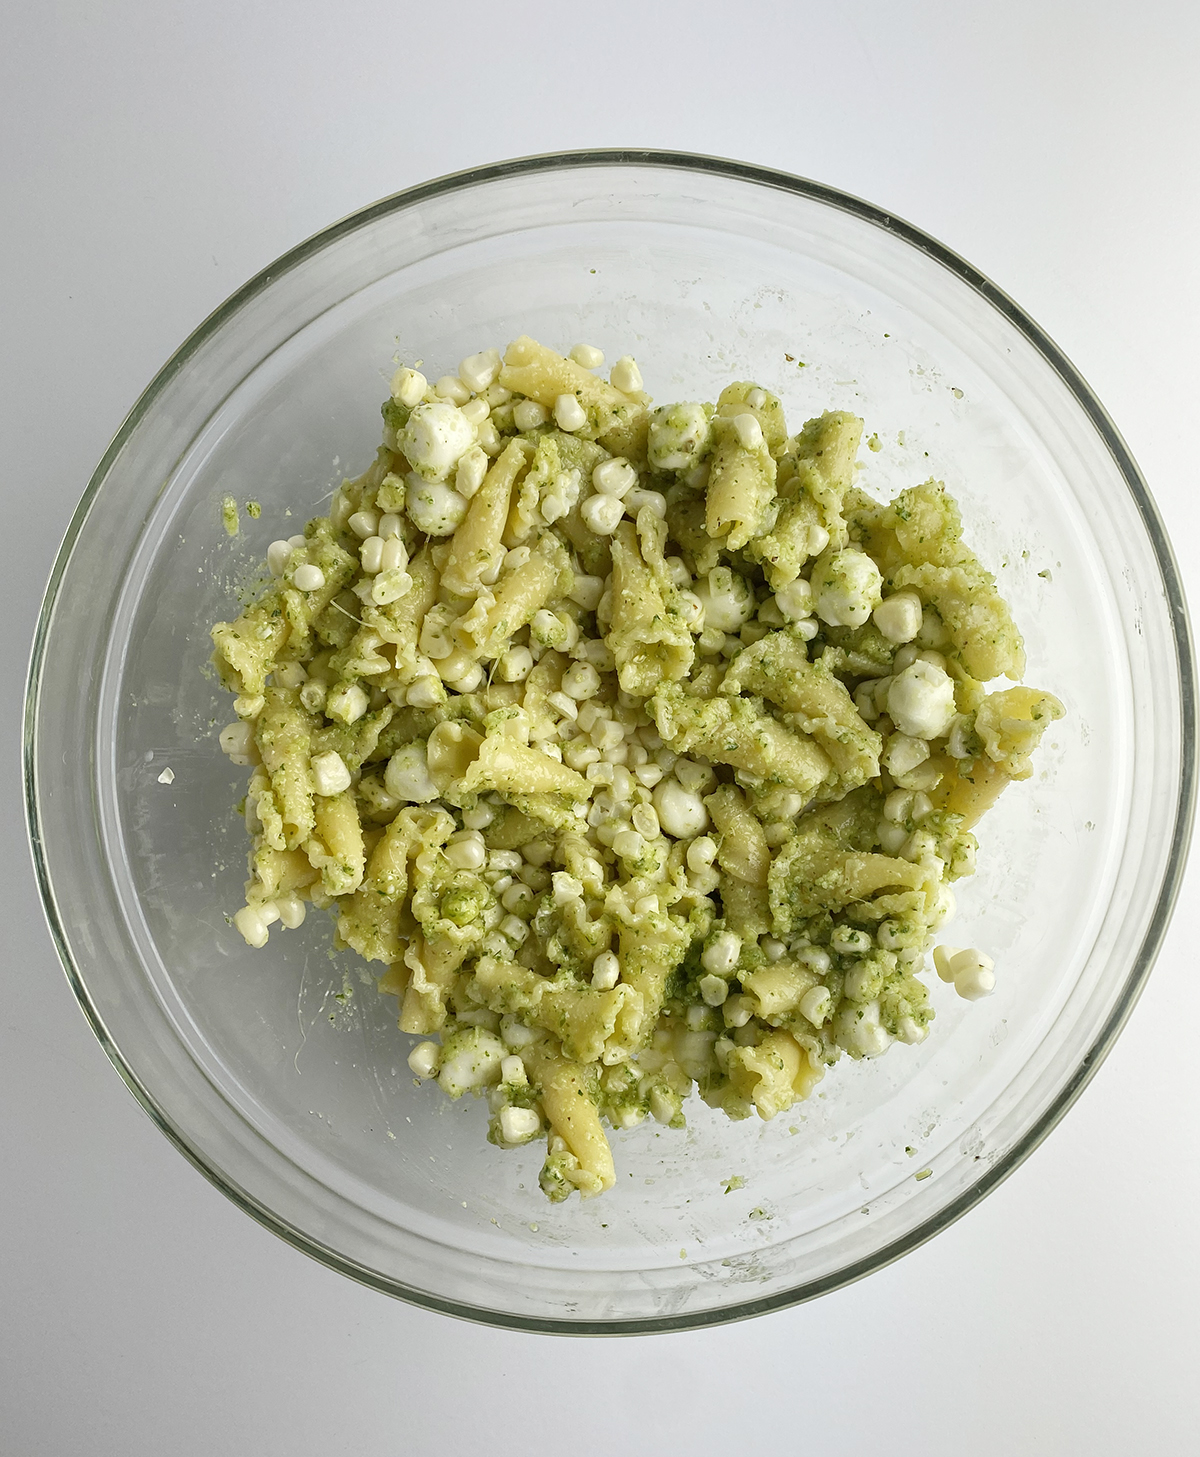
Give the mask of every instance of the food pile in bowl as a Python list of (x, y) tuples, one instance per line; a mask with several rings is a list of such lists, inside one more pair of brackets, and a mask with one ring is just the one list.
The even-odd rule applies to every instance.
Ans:
[(679, 1129), (691, 1091), (732, 1118), (771, 1118), (809, 1095), (829, 1065), (924, 1040), (934, 1016), (924, 979), (929, 964), (967, 1000), (988, 995), (996, 977), (985, 951), (933, 943), (955, 907), (950, 884), (975, 869), (973, 826), (1011, 780), (1027, 779), (1041, 732), (1064, 711), (1052, 694), (1022, 685), (1023, 642), (991, 574), (964, 541), (958, 507), (939, 482), (923, 481), (881, 504), (854, 486), (863, 421), (830, 411), (790, 434), (779, 398), (758, 383), (731, 382), (714, 404), (687, 401), (654, 408), (631, 356), (600, 377), (601, 352), (580, 344), (564, 356), (522, 336), (503, 352), (487, 348), (432, 384), (415, 367), (396, 370), (375, 463), (335, 492), (328, 515), (269, 548), (270, 587), (237, 618), (214, 627), (215, 660), (238, 717), (220, 736), (226, 754), (252, 770), (244, 810), (252, 847), (245, 905), (232, 919), (252, 947), (303, 921), (309, 904), (331, 911), (336, 940), (380, 967), (379, 991), (399, 998), (399, 1029), (419, 1037), (408, 1065), (450, 1096), (487, 1095), (490, 1141), (507, 1148), (547, 1140), (541, 1187), (552, 1200), (603, 1192), (616, 1177), (604, 1123), (626, 1129), (648, 1118)]

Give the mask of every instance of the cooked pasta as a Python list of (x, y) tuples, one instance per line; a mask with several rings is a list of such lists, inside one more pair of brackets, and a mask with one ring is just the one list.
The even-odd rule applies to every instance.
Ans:
[[(854, 485), (861, 420), (831, 411), (789, 436), (780, 399), (753, 382), (729, 384), (715, 405), (687, 401), (655, 410), (628, 355), (602, 380), (583, 345), (565, 357), (523, 336), (504, 352), (483, 349), (432, 388), (415, 368), (397, 370), (375, 463), (336, 491), (329, 514), (268, 551), (272, 585), (235, 620), (214, 626), (214, 660), (239, 716), (220, 743), (251, 774), (244, 812), (251, 841), (246, 902), (231, 919), (252, 947), (302, 922), (308, 904), (331, 911), (339, 940), (378, 968), (380, 993), (397, 998), (398, 1029), (418, 1038), (409, 1066), (451, 1096), (486, 1095), (490, 1140), (506, 1148), (546, 1139), (541, 1187), (552, 1200), (603, 1193), (616, 1178), (605, 1126), (625, 1130), (649, 1118), (678, 1129), (690, 1091), (732, 1118), (772, 1118), (808, 1096), (829, 1065), (924, 1040), (932, 1018), (925, 957), (954, 904), (949, 884), (975, 867), (974, 823), (1010, 781), (1028, 777), (1041, 732), (1064, 711), (1053, 695), (1019, 685), (989, 692), (987, 680), (1024, 671), (1023, 643), (991, 576), (963, 541), (958, 507), (932, 480), (880, 505)], [(938, 947), (935, 970), (972, 1000), (995, 985), (984, 953)]]

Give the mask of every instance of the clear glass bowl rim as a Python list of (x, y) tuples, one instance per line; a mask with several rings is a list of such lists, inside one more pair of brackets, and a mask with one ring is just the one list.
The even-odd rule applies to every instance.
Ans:
[[(1132, 1011), (1153, 966), (1178, 897), (1191, 838), (1197, 787), (1197, 689), (1194, 648), (1185, 596), (1171, 544), (1144, 477), (1113, 421), (1075, 366), (1049, 336), (996, 284), (947, 246), (896, 215), (830, 185), (754, 164), (686, 152), (651, 149), (586, 149), (510, 159), (449, 174), (390, 195), (322, 229), (261, 270), (205, 319), (162, 367), (133, 406), (95, 470), (72, 517), (52, 569), (35, 630), (26, 688), (22, 761), (26, 820), (40, 896), (60, 960), (92, 1030), (128, 1088), (164, 1135), (224, 1195), (263, 1226), (315, 1260), (371, 1288), (443, 1314), (538, 1333), (583, 1335), (659, 1333), (732, 1322), (798, 1304), (858, 1280), (918, 1247), (972, 1209), (1035, 1150), (1073, 1105), (1111, 1048)], [(957, 1199), (897, 1241), (823, 1277), (768, 1297), (689, 1315), (595, 1323), (508, 1315), (439, 1298), (382, 1276), (321, 1244), (230, 1183), (178, 1129), (110, 1036), (73, 955), (57, 905), (44, 852), (35, 760), (42, 671), (53, 612), (71, 552), (113, 463), (168, 384), (244, 304), (311, 257), (379, 218), (451, 193), (518, 176), (583, 168), (625, 167), (706, 174), (787, 192), (837, 209), (886, 231), (946, 268), (981, 297), (1024, 336), (1063, 381), (1109, 451), (1134, 500), (1157, 560), (1171, 622), (1179, 677), (1181, 768), (1168, 861), (1147, 931), (1109, 1018), (1054, 1100), (1014, 1146)]]

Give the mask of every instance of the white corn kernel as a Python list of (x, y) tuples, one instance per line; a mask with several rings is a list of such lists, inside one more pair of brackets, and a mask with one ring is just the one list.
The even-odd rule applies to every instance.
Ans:
[(794, 954), (797, 961), (820, 977), (828, 973), (832, 965), (832, 961), (828, 952), (823, 947), (810, 945), (798, 948)]
[(663, 832), (677, 839), (691, 839), (702, 834), (707, 829), (709, 821), (708, 813), (700, 794), (686, 788), (677, 781), (665, 780), (654, 786), (652, 801)]
[(837, 926), (830, 936), (830, 945), (833, 951), (840, 955), (850, 955), (865, 956), (872, 948), (872, 939), (870, 934), (860, 929), (843, 926)]
[(963, 953), (963, 949), (946, 944), (935, 947), (932, 954), (935, 969), (939, 977), (943, 982), (952, 983), (955, 975), (952, 964), (955, 958)]
[(269, 545), (267, 552), (267, 564), (271, 575), (277, 578), (283, 577), (292, 548), (286, 540), (276, 540)]
[(563, 674), (562, 683), (563, 692), (573, 700), (580, 701), (593, 697), (600, 687), (600, 677), (595, 668), (585, 662), (576, 662)]
[(657, 813), (651, 804), (639, 804), (633, 811), (631, 817), (633, 828), (647, 841), (656, 839), (660, 832), (660, 825)]
[(426, 745), (422, 742), (415, 742), (401, 748), (389, 759), (385, 774), (385, 788), (393, 798), (409, 803), (428, 803), (438, 798), (440, 792), (429, 775), (426, 754)]
[(355, 535), (364, 540), (372, 536), (378, 536), (379, 514), (371, 509), (353, 513), (348, 519), (347, 526)]
[(602, 366), (604, 362), (604, 355), (602, 350), (593, 346), (585, 344), (575, 344), (570, 351), (569, 358), (585, 369), (593, 370)]
[(219, 744), (221, 749), (235, 764), (248, 765), (254, 756), (254, 732), (252, 726), (246, 722), (240, 721), (224, 727), (219, 736)]
[(455, 481), (455, 491), (466, 500), (470, 500), (477, 492), (486, 475), (489, 464), (488, 456), (481, 446), (477, 444), (464, 453), (460, 459), (456, 470)]
[(513, 417), (517, 430), (522, 432), (531, 431), (544, 425), (550, 417), (550, 412), (540, 403), (531, 399), (522, 399), (513, 407)]
[(459, 377), (447, 374), (439, 378), (434, 387), (435, 394), (457, 406), (461, 406), (469, 400), (471, 391)]
[(728, 983), (721, 977), (710, 973), (699, 979), (698, 986), (702, 999), (707, 1006), (714, 1008), (720, 1006), (727, 1000), (729, 993)]
[(327, 697), (324, 710), (327, 716), (348, 725), (354, 723), (365, 714), (369, 706), (370, 700), (364, 689), (357, 683), (341, 684), (332, 690)]
[(499, 350), (491, 348), (469, 356), (461, 361), (457, 375), (472, 392), (481, 393), (493, 385), (499, 374), (501, 366), (501, 358)]
[(323, 711), (327, 695), (327, 685), (317, 680), (311, 679), (304, 683), (300, 690), (300, 701), (309, 712), (316, 713)]
[(664, 778), (664, 772), (661, 767), (653, 763), (639, 764), (633, 769), (633, 774), (639, 785), (646, 789), (652, 789)]
[(620, 970), (618, 958), (610, 949), (598, 954), (592, 963), (591, 976), (591, 985), (598, 990), (610, 990), (618, 984)]
[(785, 943), (773, 937), (764, 937), (760, 943), (760, 947), (767, 959), (771, 963), (777, 962), (786, 955), (787, 949)]
[(748, 412), (736, 415), (733, 420), (734, 429), (743, 448), (749, 450), (757, 450), (763, 447), (765, 442), (761, 426), (756, 416)]
[(628, 514), (635, 518), (643, 507), (647, 507), (661, 520), (666, 518), (666, 497), (660, 492), (639, 487), (634, 487), (624, 496), (624, 506)]
[(500, 1134), (505, 1143), (514, 1145), (526, 1142), (538, 1135), (541, 1130), (541, 1118), (535, 1109), (506, 1106), (499, 1111)]
[(495, 812), (491, 806), (484, 801), (479, 801), (475, 806), (463, 812), (463, 822), (468, 829), (483, 830), (487, 828), (494, 822)]
[(612, 848), (615, 854), (622, 859), (637, 860), (644, 854), (646, 847), (646, 841), (638, 832), (632, 829), (624, 829), (617, 832), (613, 839)]
[(310, 757), (315, 792), (322, 796), (332, 796), (342, 793), (350, 787), (352, 780), (350, 772), (340, 755), (333, 750)]
[(535, 892), (526, 884), (522, 882), (517, 882), (505, 889), (500, 898), (503, 909), (507, 912), (519, 915), (523, 909), (531, 908)]
[(619, 497), (609, 495), (595, 494), (587, 499), (581, 508), (581, 515), (584, 522), (596, 535), (609, 536), (613, 534), (623, 517), (624, 511), (623, 503)]
[(781, 615), (787, 622), (794, 622), (812, 616), (814, 609), (814, 599), (810, 583), (802, 578), (798, 578), (779, 589), (775, 594), (774, 600)]
[(640, 392), (643, 386), (642, 374), (632, 356), (626, 355), (618, 359), (610, 371), (610, 381), (615, 388), (626, 394)]
[(502, 652), (498, 661), (497, 672), (502, 681), (509, 683), (522, 682), (527, 678), (534, 665), (532, 654), (527, 646), (520, 645), (508, 647)]
[(604, 579), (598, 576), (576, 574), (568, 597), (586, 611), (595, 611), (604, 590)]
[(614, 457), (597, 464), (592, 473), (592, 483), (594, 490), (600, 494), (622, 498), (637, 484), (638, 475), (635, 469), (628, 461), (621, 457)]
[(920, 599), (914, 591), (900, 591), (886, 598), (874, 611), (872, 615), (875, 625), (884, 638), (895, 644), (906, 644), (915, 637), (921, 626), (922, 610)]
[(700, 794), (709, 793), (715, 783), (715, 776), (711, 768), (686, 758), (678, 757), (673, 766), (676, 779), (689, 792)]
[(910, 1045), (915, 1045), (923, 1042), (928, 1035), (929, 1030), (928, 1025), (923, 1026), (919, 1024), (911, 1016), (907, 1015), (900, 1018), (897, 1025), (896, 1037), (898, 1041)]
[(405, 691), (405, 705), (417, 708), (433, 708), (445, 701), (445, 692), (440, 679), (436, 674), (419, 676), (410, 683)]
[(482, 836), (476, 831), (469, 829), (451, 836), (446, 846), (445, 852), (447, 860), (456, 870), (477, 871), (482, 869), (486, 863), (487, 853)]
[(381, 553), (381, 571), (388, 572), (396, 571), (405, 567), (408, 561), (407, 553), (404, 543), (396, 536), (384, 538)]
[(293, 583), (298, 590), (306, 592), (320, 591), (325, 585), (326, 579), (323, 571), (316, 565), (306, 563), (297, 567), (293, 574)]
[(888, 739), (880, 761), (892, 776), (905, 775), (929, 758), (930, 752), (928, 744), (922, 739), (913, 737), (900, 733), (893, 733)]
[(705, 624), (705, 611), (704, 604), (697, 594), (689, 590), (679, 590), (677, 598), (677, 603), (685, 624), (691, 632), (703, 632)]
[(303, 665), (298, 662), (290, 662), (277, 667), (274, 671), (274, 680), (276, 685), (282, 688), (293, 690), (301, 687), (307, 680), (307, 672)]
[(813, 986), (802, 996), (798, 1005), (801, 1014), (816, 1027), (821, 1027), (829, 1016), (832, 1002), (830, 991), (822, 986)]
[(477, 661), (471, 661), (457, 668), (457, 659), (454, 660), (457, 670), (452, 674), (447, 671), (447, 666), (452, 660), (446, 659), (439, 666), (443, 682), (457, 693), (464, 694), (472, 693), (480, 686), (485, 676), (483, 665)]
[(412, 576), (402, 567), (386, 568), (387, 548), (397, 544), (389, 541), (385, 547), (384, 569), (374, 578), (370, 594), (371, 601), (379, 606), (385, 606), (407, 595), (412, 588)]
[(424, 1041), (413, 1048), (407, 1059), (408, 1066), (414, 1075), (422, 1079), (431, 1079), (437, 1076), (441, 1066), (441, 1049), (437, 1043), (430, 1041)]
[(375, 575), (381, 569), (384, 543), (381, 537), (377, 535), (364, 540), (360, 549), (360, 561), (363, 572), (369, 575)]
[(502, 919), (498, 928), (504, 936), (518, 945), (522, 945), (529, 933), (529, 926), (515, 915), (509, 914)]
[(523, 1061), (518, 1055), (508, 1054), (501, 1060), (501, 1082), (518, 1086), (524, 1086), (528, 1084), (527, 1072)]
[(994, 964), (990, 957), (974, 948), (967, 948), (957, 952), (950, 960), (948, 969), (953, 973), (953, 982), (956, 992), (966, 1000), (974, 1001), (991, 994), (995, 987)]
[(422, 373), (409, 367), (401, 366), (393, 375), (391, 383), (391, 395), (400, 403), (411, 409), (421, 402), (428, 387), (428, 381)]
[(551, 880), (552, 888), (552, 897), (555, 904), (561, 906), (573, 901), (578, 900), (583, 896), (583, 886), (575, 876), (565, 871), (552, 872)]
[(754, 1005), (750, 997), (743, 994), (738, 994), (731, 997), (723, 1004), (722, 1011), (723, 1019), (726, 1026), (735, 1029), (745, 1027), (751, 1020), (754, 1014)]
[(556, 397), (553, 409), (555, 422), (563, 432), (575, 432), (587, 425), (587, 412), (574, 394), (563, 393)]
[(278, 896), (274, 903), (281, 922), (287, 929), (297, 929), (304, 922), (306, 915), (306, 903), (297, 895), (292, 893)]
[(269, 935), (268, 926), (258, 909), (246, 906), (233, 915), (233, 923), (247, 944), (253, 948), (260, 949), (266, 945)]
[(490, 410), (486, 401), (480, 398), (472, 398), (459, 406), (464, 416), (472, 425), (479, 427), (489, 416)]
[(879, 1002), (873, 1001), (861, 1006), (850, 1006), (839, 1012), (835, 1020), (835, 1031), (838, 1044), (848, 1050), (866, 1057), (878, 1056), (886, 1050), (892, 1040), (891, 1035), (881, 1026)]
[(734, 931), (723, 931), (717, 935), (701, 954), (701, 963), (705, 971), (718, 975), (731, 973), (738, 963), (742, 948), (742, 938)]
[(875, 695), (875, 680), (867, 680), (859, 685), (854, 692), (854, 702), (859, 715), (867, 722), (874, 722), (879, 716), (879, 710), (876, 704)]
[(710, 837), (704, 834), (690, 842), (686, 854), (686, 860), (689, 870), (700, 871), (708, 869), (715, 860), (717, 852), (716, 842)]
[(382, 540), (387, 541), (401, 536), (402, 524), (400, 516), (392, 511), (379, 516), (377, 534)]

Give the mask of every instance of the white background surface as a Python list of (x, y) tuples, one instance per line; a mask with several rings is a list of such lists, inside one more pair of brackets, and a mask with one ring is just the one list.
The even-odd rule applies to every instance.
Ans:
[(898, 1265), (811, 1305), (734, 1327), (683, 1336), (582, 1342), (488, 1331), (395, 1304), (309, 1262), (236, 1211), (168, 1146), (120, 1083), (78, 1012), (42, 922), (19, 821), (20, 681), (43, 582), (71, 510), (122, 416), (169, 353), (227, 294), (284, 249), (344, 213), (425, 178), (501, 157), (600, 144), (682, 148), (770, 164), (856, 192), (926, 228), (993, 277), (1057, 338), (1104, 400), (1150, 479), (1197, 600), (1195, 423), (1197, 416), (1200, 9), (1186, 0), (1008, 0), (1003, 3), (624, 3), (584, 6), (375, 3), (9, 0), (0, 50), (2, 425), (7, 621), (2, 693), (5, 924), (0, 1063), (0, 1451), (7, 1457), (378, 1454), (727, 1453), (736, 1443), (850, 1454), (1171, 1454), (1197, 1451), (1195, 1367), (1200, 1357), (1196, 1033), (1200, 1004), (1191, 924), (1200, 878), (1193, 866), (1174, 928), (1131, 1024), (1079, 1105), (1038, 1152), (973, 1214)]

